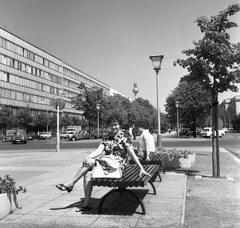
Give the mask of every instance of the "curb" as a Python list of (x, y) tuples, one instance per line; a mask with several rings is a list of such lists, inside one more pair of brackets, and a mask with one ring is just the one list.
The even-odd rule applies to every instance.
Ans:
[(185, 213), (186, 207), (186, 200), (187, 184), (187, 175), (185, 174), (184, 186), (183, 199), (181, 212), (180, 223), (180, 227), (183, 227), (185, 222), (185, 215), (186, 211)]

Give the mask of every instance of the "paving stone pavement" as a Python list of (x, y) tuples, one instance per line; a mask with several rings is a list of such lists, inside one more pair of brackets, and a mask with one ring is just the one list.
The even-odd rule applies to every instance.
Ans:
[(12, 176), (18, 185), (26, 187), (27, 193), (18, 193), (18, 200), (20, 208), (15, 209), (14, 212), (0, 220), (0, 227), (4, 228), (27, 227), (129, 227), (180, 227), (184, 222), (185, 206), (186, 184), (186, 177), (184, 173), (167, 172), (161, 174), (162, 178), (162, 182), (156, 180), (155, 184), (157, 195), (153, 195), (152, 189), (149, 184), (143, 188), (131, 188), (144, 202), (146, 209), (146, 215), (142, 215), (141, 205), (134, 198), (127, 194), (114, 194), (105, 201), (102, 214), (97, 214), (97, 209), (101, 198), (106, 193), (110, 191), (110, 188), (102, 187), (94, 187), (92, 196), (93, 198), (93, 206), (92, 210), (81, 212), (75, 212), (83, 195), (83, 185), (81, 179), (75, 186), (74, 190), (70, 193), (62, 192), (56, 189), (55, 185), (64, 182), (74, 175), (78, 169), (82, 160), (92, 149), (88, 150), (79, 150), (55, 152), (16, 152), (10, 153), (8, 152), (0, 154), (0, 177), (8, 174)]

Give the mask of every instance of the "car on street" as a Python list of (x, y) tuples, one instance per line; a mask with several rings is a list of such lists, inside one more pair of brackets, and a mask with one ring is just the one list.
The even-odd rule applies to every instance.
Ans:
[(60, 139), (67, 139), (68, 137), (68, 133), (66, 132), (62, 132), (60, 135)]
[(12, 144), (21, 143), (22, 143), (26, 144), (27, 142), (27, 134), (23, 131), (15, 131), (13, 135), (11, 136), (11, 140)]
[(6, 133), (5, 140), (2, 142), (11, 142), (12, 135), (14, 135), (15, 130), (10, 130)]
[(29, 141), (30, 140), (34, 140), (33, 135), (31, 134), (27, 134), (27, 140)]
[(38, 141), (39, 137), (39, 134), (35, 132), (29, 132), (31, 133), (27, 133), (27, 139), (29, 140), (33, 140), (37, 139)]
[(44, 140), (48, 139), (51, 139), (52, 138), (52, 134), (49, 132), (43, 132), (39, 134), (39, 140), (42, 139), (46, 139)]
[(222, 130), (226, 133), (230, 132), (229, 131), (229, 129), (227, 128), (222, 128)]
[[(206, 127), (200, 132), (200, 136), (204, 137), (208, 137), (212, 138), (212, 128), (210, 127)], [(219, 137), (223, 138), (225, 136), (225, 132), (222, 130), (218, 130), (219, 134)], [(215, 134), (216, 136), (216, 131)]]
[(4, 134), (2, 133), (0, 133), (0, 141), (4, 142), (6, 138)]
[[(99, 131), (99, 138), (102, 138), (108, 135), (108, 131), (104, 130), (106, 131)], [(92, 131), (91, 134), (90, 138), (93, 139), (97, 139), (98, 137), (98, 131)]]
[(90, 139), (90, 133), (88, 131), (84, 130), (80, 131), (78, 131), (69, 137), (69, 140), (74, 141), (84, 139)]

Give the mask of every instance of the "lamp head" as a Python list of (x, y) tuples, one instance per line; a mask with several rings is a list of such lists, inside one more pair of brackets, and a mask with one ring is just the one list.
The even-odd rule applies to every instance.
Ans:
[(149, 57), (151, 60), (153, 65), (153, 69), (157, 72), (161, 69), (162, 58), (163, 60), (164, 56), (159, 54), (157, 54), (155, 55), (149, 56)]
[(176, 108), (179, 108), (180, 102), (179, 101), (175, 101)]
[(99, 110), (100, 110), (100, 104), (98, 102), (96, 105), (96, 109)]

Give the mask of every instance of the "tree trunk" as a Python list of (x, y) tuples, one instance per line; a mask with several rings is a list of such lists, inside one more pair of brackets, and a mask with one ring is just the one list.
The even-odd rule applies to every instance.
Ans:
[(194, 117), (193, 126), (193, 137), (196, 138), (196, 119)]
[(220, 177), (220, 169), (219, 146), (219, 141), (218, 122), (218, 93), (214, 92), (213, 91), (212, 101), (213, 99), (212, 108), (212, 147), (212, 163), (213, 173), (213, 177)]

